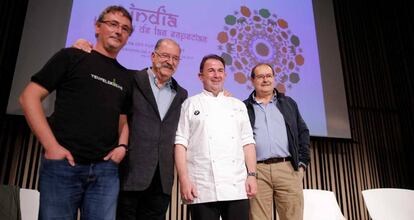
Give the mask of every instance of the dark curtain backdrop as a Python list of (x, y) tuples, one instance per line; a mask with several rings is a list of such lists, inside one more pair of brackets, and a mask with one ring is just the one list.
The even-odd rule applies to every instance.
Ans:
[(2, 0), (0, 3), (0, 126), (3, 124), (4, 116), (6, 110), (11, 87), (19, 46), (25, 18), (28, 0)]
[[(386, 3), (378, 2), (374, 4), (362, 1), (352, 1), (333, 0), (346, 90), (352, 136), (352, 140), (321, 138), (312, 138), (311, 155), (311, 164), (305, 176), (304, 183), (306, 188), (322, 189), (334, 191), (342, 211), (347, 219), (370, 219), (363, 202), (361, 191), (365, 189), (384, 187), (406, 188), (414, 189), (414, 176), (411, 170), (414, 159), (414, 148), (412, 138), (414, 134), (414, 93), (413, 89), (414, 61), (414, 34), (413, 9), (406, 3), (398, 0)], [(5, 112), (18, 51), (27, 4), (27, 0), (1, 0), (0, 5), (0, 119), (0, 180), (2, 184), (16, 185), (27, 188), (37, 188), (37, 175), (41, 149), (22, 116), (5, 115)], [(178, 190), (175, 185), (174, 194), (167, 219), (187, 219), (185, 207), (180, 206), (177, 196)]]

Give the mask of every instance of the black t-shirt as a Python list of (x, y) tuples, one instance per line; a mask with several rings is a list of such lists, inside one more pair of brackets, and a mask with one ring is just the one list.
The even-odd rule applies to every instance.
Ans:
[(74, 48), (67, 48), (61, 50), (54, 55), (39, 72), (32, 76), (31, 80), (51, 92), (56, 90), (56, 99), (54, 112), (49, 119), (49, 123), (54, 134), (58, 142), (72, 153), (76, 163), (88, 163), (102, 161), (103, 157), (113, 149), (118, 143), (119, 114), (126, 114), (130, 106), (133, 77), (132, 72), (123, 67), (114, 59), (105, 56), (93, 50), (90, 54)]

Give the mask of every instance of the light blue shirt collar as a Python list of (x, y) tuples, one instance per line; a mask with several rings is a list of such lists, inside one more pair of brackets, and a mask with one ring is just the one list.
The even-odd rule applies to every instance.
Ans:
[[(156, 76), (152, 69), (153, 68), (148, 68), (148, 71), (147, 71), (150, 77), (150, 82), (157, 87), (158, 87), (158, 81), (159, 81)], [(165, 86), (175, 90), (173, 87), (172, 81), (171, 77), (164, 85)]]

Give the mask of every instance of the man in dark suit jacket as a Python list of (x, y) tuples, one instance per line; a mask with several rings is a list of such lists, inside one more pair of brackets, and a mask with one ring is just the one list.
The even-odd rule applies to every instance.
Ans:
[(170, 39), (160, 39), (151, 55), (152, 67), (135, 73), (135, 81), (133, 89), (133, 106), (128, 116), (129, 134), (129, 150), (120, 167), (121, 190), (118, 201), (117, 219), (164, 219), (170, 200), (174, 176), (173, 147), (182, 102), (187, 98), (188, 94), (172, 77), (175, 72), (180, 60), (180, 47), (176, 42)]

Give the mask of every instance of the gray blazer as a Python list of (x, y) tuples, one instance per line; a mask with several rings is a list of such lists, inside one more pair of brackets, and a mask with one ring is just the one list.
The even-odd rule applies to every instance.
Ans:
[(180, 114), (181, 105), (188, 95), (187, 91), (180, 86), (173, 78), (172, 84), (177, 93), (166, 114), (162, 120), (161, 120), (154, 95), (151, 89), (146, 69), (137, 72), (134, 76), (135, 80), (133, 88), (133, 98), (131, 111), (128, 113), (129, 135), (129, 150), (126, 156), (120, 165), (120, 170), (121, 190), (128, 191), (140, 191), (144, 190), (150, 185), (158, 165), (159, 167), (163, 192), (169, 195), (171, 194), (174, 176), (174, 146), (175, 136)]

